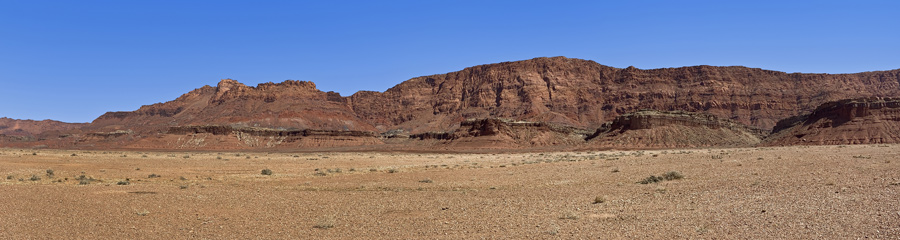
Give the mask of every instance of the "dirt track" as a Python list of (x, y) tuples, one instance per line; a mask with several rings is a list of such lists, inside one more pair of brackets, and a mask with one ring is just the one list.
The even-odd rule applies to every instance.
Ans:
[[(900, 239), (900, 145), (863, 145), (853, 146), (668, 150), (664, 151), (580, 152), (498, 154), (334, 153), (124, 152), (0, 149), (0, 239), (89, 238), (115, 239), (130, 238), (386, 238), (454, 239), (467, 238), (749, 238)], [(643, 185), (636, 182), (671, 171), (679, 171), (685, 178)], [(262, 169), (271, 169), (274, 175), (261, 175)]]

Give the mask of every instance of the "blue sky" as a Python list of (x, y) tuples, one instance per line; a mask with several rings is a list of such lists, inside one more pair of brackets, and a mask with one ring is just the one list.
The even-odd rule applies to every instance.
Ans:
[(22, 119), (52, 119), (73, 122), (88, 122), (107, 111), (132, 111), (144, 105), (168, 101), (202, 85), (214, 85), (222, 78), (232, 78), (249, 85), (290, 79), (314, 81), (321, 91), (335, 91), (347, 96), (359, 90), (382, 91), (412, 77), (457, 71), (469, 66), (547, 56), (563, 56), (593, 60), (601, 64), (617, 67), (635, 66), (642, 69), (699, 65), (739, 65), (789, 72), (846, 73), (900, 68), (900, 1), (420, 1), (39, 1), (0, 0), (0, 116)]

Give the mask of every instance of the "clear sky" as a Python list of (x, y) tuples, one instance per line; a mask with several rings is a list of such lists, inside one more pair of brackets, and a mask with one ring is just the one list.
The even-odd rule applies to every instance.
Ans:
[(900, 68), (900, 1), (488, 1), (212, 1), (80, 1), (0, 0), (0, 116), (22, 119), (52, 119), (73, 122), (88, 122), (107, 111), (132, 111), (143, 105), (172, 100), (193, 89), (215, 84), (222, 78), (233, 78), (248, 85), (292, 79), (314, 81), (320, 90), (350, 95), (359, 90), (382, 91), (412, 77), (450, 72), (476, 65), (549, 56), (562, 56), (586, 59), (614, 67), (634, 66), (642, 69), (699, 65), (731, 66), (740, 65), (789, 72), (846, 73)]

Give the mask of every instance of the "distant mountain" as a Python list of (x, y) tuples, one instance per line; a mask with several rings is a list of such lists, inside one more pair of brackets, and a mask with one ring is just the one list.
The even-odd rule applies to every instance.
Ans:
[(4, 117), (0, 117), (0, 134), (9, 136), (26, 137), (32, 137), (44, 132), (53, 131), (66, 131), (80, 128), (86, 126), (88, 123), (69, 123), (51, 120), (41, 120), (43, 121), (13, 119)]

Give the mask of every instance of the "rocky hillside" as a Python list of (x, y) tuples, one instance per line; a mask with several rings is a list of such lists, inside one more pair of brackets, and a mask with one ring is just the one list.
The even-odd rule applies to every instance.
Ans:
[(659, 148), (679, 148), (702, 147), (729, 147), (752, 146), (758, 144), (766, 133), (727, 119), (721, 119), (712, 115), (677, 111), (673, 112), (664, 112), (652, 110), (645, 110), (619, 116), (613, 121), (604, 125), (588, 138), (590, 146), (598, 147), (624, 149)]
[(813, 113), (790, 118), (780, 121), (766, 145), (819, 145), (900, 143), (900, 98), (859, 98), (828, 102), (818, 107)]

